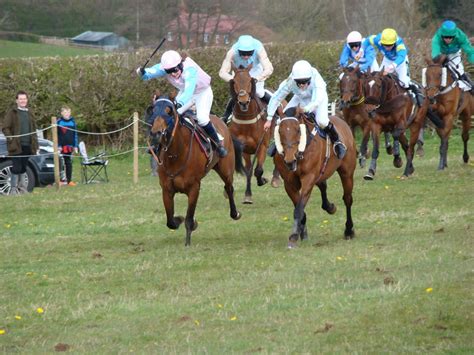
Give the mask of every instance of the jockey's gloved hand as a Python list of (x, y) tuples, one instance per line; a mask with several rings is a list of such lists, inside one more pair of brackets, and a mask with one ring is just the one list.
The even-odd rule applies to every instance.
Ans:
[(137, 74), (141, 77), (142, 76), (145, 74), (145, 69), (142, 67), (140, 67), (136, 69)]
[(305, 115), (309, 118), (307, 119), (314, 121), (315, 123), (315, 118), (316, 120), (314, 112), (305, 112)]

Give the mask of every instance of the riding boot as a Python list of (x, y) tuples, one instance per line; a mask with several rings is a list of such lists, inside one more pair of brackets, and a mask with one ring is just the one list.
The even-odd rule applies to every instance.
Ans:
[(19, 175), (17, 174), (13, 174), (12, 172), (10, 182), (10, 190), (9, 195), (17, 195), (19, 194), (18, 187)]
[(23, 194), (28, 193), (28, 188), (27, 190), (28, 185), (27, 180), (27, 174), (25, 173), (23, 173), (18, 175), (18, 187), (17, 189), (20, 194)]
[(474, 84), (470, 78), (467, 73), (463, 73), (460, 77), (461, 81), (462, 80), (470, 86), (470, 93), (473, 94), (474, 94)]
[(332, 144), (333, 142), (334, 152), (338, 159), (342, 159), (345, 155), (347, 150), (346, 146), (340, 141), (339, 136), (334, 125), (330, 121), (328, 125), (328, 126), (324, 128), (324, 132), (328, 135), (331, 140)]
[(267, 150), (267, 154), (269, 157), (273, 157), (276, 153), (277, 151), (276, 147), (275, 142), (272, 142), (269, 146)]
[(230, 121), (229, 119), (231, 114), (232, 114), (235, 101), (233, 98), (230, 98), (226, 106), (225, 112), (224, 113), (222, 117), (222, 121), (227, 125), (229, 125)]
[(265, 93), (263, 97), (259, 99), (263, 102), (268, 105), (270, 101), (272, 96), (266, 91), (265, 92)]
[(412, 92), (415, 96), (415, 99), (418, 106), (421, 107), (423, 100), (423, 96), (420, 91), (418, 87), (416, 85), (412, 84), (410, 84), (408, 88), (408, 89), (412, 91)]
[(218, 154), (221, 158), (225, 157), (228, 153), (223, 144), (223, 141), (220, 140), (214, 126), (213, 125), (210, 121), (207, 125), (202, 127), (211, 139), (216, 146), (216, 150)]

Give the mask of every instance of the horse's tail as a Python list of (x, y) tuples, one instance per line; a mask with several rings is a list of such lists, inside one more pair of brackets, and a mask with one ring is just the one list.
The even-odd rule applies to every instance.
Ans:
[(433, 110), (429, 108), (427, 112), (427, 115), (428, 117), (436, 127), (440, 129), (444, 128), (444, 122)]
[(233, 146), (234, 144), (235, 160), (235, 171), (242, 175), (245, 175), (245, 169), (243, 163), (243, 144), (237, 139), (233, 137), (232, 136)]

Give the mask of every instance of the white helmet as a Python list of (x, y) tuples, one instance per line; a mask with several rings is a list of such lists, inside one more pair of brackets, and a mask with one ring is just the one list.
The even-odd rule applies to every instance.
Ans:
[(360, 32), (357, 31), (353, 31), (349, 33), (347, 37), (347, 43), (354, 43), (361, 42), (362, 40), (362, 36)]
[(164, 52), (161, 58), (161, 62), (162, 68), (166, 70), (167, 69), (175, 68), (177, 66), (181, 63), (182, 59), (181, 55), (177, 52), (173, 50), (169, 50), (165, 52)]
[(305, 60), (301, 60), (294, 63), (291, 74), (292, 79), (304, 79), (311, 78), (312, 74), (312, 67), (310, 63)]

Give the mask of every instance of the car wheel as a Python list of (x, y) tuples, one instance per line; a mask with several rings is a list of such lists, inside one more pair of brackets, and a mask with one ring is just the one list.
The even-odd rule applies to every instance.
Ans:
[[(12, 160), (7, 160), (0, 163), (0, 194), (8, 195), (10, 193), (11, 185), (11, 176)], [(35, 182), (36, 183), (34, 174), (31, 168), (28, 165), (26, 170), (27, 176), (27, 191), (31, 192), (35, 186)]]

